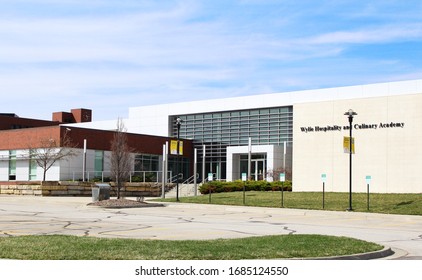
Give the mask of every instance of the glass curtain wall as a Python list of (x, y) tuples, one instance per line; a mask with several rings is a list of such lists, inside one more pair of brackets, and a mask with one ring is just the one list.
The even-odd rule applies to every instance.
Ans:
[[(147, 181), (156, 181), (161, 178), (160, 167), (160, 156), (156, 155), (146, 154), (139, 154), (135, 156), (135, 176), (145, 177)], [(181, 179), (183, 180), (187, 179), (190, 175), (189, 169), (190, 163), (188, 159), (181, 157), (178, 160), (177, 156), (169, 155), (168, 164), (168, 169), (170, 173), (171, 178), (168, 179), (173, 182), (177, 181), (176, 180), (176, 175), (179, 173), (177, 169), (179, 168), (180, 172), (185, 176)], [(159, 176), (159, 178), (156, 177)]]
[(250, 136), (252, 140), (252, 145), (283, 145), (285, 141), (287, 145), (291, 145), (293, 134), (293, 106), (280, 107), (231, 111), (170, 116), (170, 135), (176, 138), (177, 134), (176, 118), (179, 117), (183, 120), (180, 130), (180, 138), (194, 139), (194, 144), (198, 151), (198, 171), (202, 174), (201, 161), (203, 157), (203, 145), (206, 145), (206, 167), (205, 178), (208, 173), (213, 173), (216, 179), (226, 179), (226, 158), (227, 154), (226, 150), (227, 146), (244, 146), (248, 145), (248, 140)]
[(103, 176), (104, 166), (104, 151), (96, 150), (98, 151), (95, 151), (94, 167), (95, 173), (94, 177), (100, 178)]
[(158, 178), (161, 178), (161, 175), (158, 173), (159, 169), (159, 156), (157, 155), (145, 154), (139, 154), (135, 156), (135, 164), (134, 169), (135, 173), (134, 176), (138, 176), (140, 181), (144, 180), (148, 182), (156, 182)]
[(11, 181), (15, 181), (16, 179), (16, 150), (12, 150), (10, 151), (9, 152), (9, 180)]
[(29, 180), (32, 181), (37, 180), (37, 171), (38, 165), (33, 155), (30, 155), (29, 166)]

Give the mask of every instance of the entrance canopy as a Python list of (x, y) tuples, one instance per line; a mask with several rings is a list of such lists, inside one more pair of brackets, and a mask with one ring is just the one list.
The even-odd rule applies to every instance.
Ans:
[(246, 173), (247, 177), (253, 180), (262, 180), (273, 181), (273, 178), (267, 175), (273, 171), (284, 168), (285, 168), (285, 154), (283, 146), (273, 145), (257, 145), (255, 146), (251, 146), (251, 174), (248, 174), (249, 154), (248, 146), (235, 146), (227, 147), (227, 181), (242, 180), (242, 173)]

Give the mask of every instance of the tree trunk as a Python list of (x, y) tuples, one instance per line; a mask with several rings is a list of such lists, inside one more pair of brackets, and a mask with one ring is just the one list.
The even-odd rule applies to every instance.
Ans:
[(117, 191), (117, 199), (120, 199), (120, 184), (118, 181), (116, 185)]
[(47, 181), (46, 180), (46, 174), (47, 170), (45, 168), (43, 171), (43, 182)]

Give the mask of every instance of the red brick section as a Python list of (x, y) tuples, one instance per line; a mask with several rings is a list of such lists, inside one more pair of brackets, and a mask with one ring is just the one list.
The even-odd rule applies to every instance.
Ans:
[[(72, 143), (77, 147), (82, 149), (85, 138), (87, 141), (87, 149), (98, 150), (111, 150), (111, 143), (115, 133), (114, 131), (109, 131), (72, 127), (61, 127), (62, 138), (65, 133), (72, 139)], [(128, 146), (133, 149), (135, 153), (141, 153), (162, 155), (163, 145), (168, 141), (177, 140), (173, 138), (138, 134), (127, 133)], [(183, 139), (184, 149), (184, 157), (193, 158), (193, 145), (192, 141)]]
[(92, 110), (88, 109), (73, 109), (72, 108), (71, 113), (73, 116), (76, 123), (91, 122), (92, 120)]
[(91, 122), (92, 120), (92, 110), (88, 109), (72, 109), (70, 113), (68, 112), (54, 112), (52, 115), (52, 120), (57, 122), (64, 123), (76, 123)]
[[(60, 123), (73, 123), (90, 122), (92, 118), (92, 111), (88, 109), (72, 109), (71, 113), (65, 112), (59, 112), (53, 113), (53, 121), (48, 121), (15, 117), (7, 115), (0, 115), (0, 150), (23, 150), (31, 148), (39, 148), (42, 141), (52, 139), (62, 144), (64, 135), (70, 137), (73, 147), (83, 149), (84, 139), (87, 139), (87, 149), (111, 151), (111, 143), (115, 133), (116, 132), (110, 131), (59, 126)], [(135, 153), (140, 153), (162, 155), (163, 145), (168, 141), (177, 140), (173, 138), (147, 135), (135, 134), (127, 133), (128, 144)], [(183, 157), (193, 159), (193, 142), (190, 140), (183, 140), (183, 149), (184, 153)], [(193, 169), (193, 160), (191, 160), (191, 169)]]
[(39, 127), (50, 126), (55, 126), (61, 123), (73, 123), (92, 122), (92, 110), (88, 109), (72, 109), (70, 113), (68, 112), (56, 112), (52, 114), (52, 121), (32, 119), (9, 116), (10, 115), (0, 115), (0, 130), (20, 129), (27, 128)]
[(0, 150), (12, 150), (23, 149), (36, 148), (40, 146), (40, 141), (47, 139), (53, 139), (59, 142), (60, 136), (60, 127), (56, 125), (56, 126), (21, 129), (8, 130), (0, 131)]
[(17, 117), (5, 116), (1, 116), (0, 114), (0, 130), (6, 130), (22, 128), (40, 127), (47, 126), (55, 126), (59, 124), (58, 122), (41, 120), (31, 119)]
[(54, 112), (52, 115), (52, 120), (57, 122), (64, 123), (75, 123), (75, 121), (74, 117), (71, 113), (65, 112)]
[[(71, 139), (73, 146), (82, 149), (84, 144), (84, 139), (87, 139), (87, 149), (98, 150), (111, 150), (111, 143), (114, 136), (115, 132), (111, 131), (59, 126), (53, 126), (49, 127), (43, 127), (24, 129), (8, 130), (0, 131), (0, 150), (12, 150), (34, 148), (39, 147), (42, 140), (51, 139), (61, 142), (65, 134)], [(127, 133), (128, 145), (132, 148), (135, 153), (142, 153), (160, 155), (162, 154), (163, 145), (168, 141), (169, 145), (172, 138), (166, 137)], [(193, 158), (193, 144), (191, 140), (183, 140), (184, 146), (184, 157)]]

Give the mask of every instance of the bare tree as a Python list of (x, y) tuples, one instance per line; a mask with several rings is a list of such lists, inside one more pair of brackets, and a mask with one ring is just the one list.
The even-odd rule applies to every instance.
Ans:
[(292, 173), (290, 169), (288, 168), (284, 169), (283, 167), (278, 167), (280, 168), (277, 168), (270, 170), (267, 171), (267, 177), (272, 179), (272, 181), (279, 181), (280, 174), (283, 173), (284, 173), (287, 180), (291, 180), (292, 176)]
[(72, 157), (76, 156), (79, 153), (73, 149), (77, 146), (73, 144), (70, 138), (68, 135), (66, 130), (62, 139), (58, 141), (52, 137), (48, 138), (40, 139), (39, 144), (37, 148), (30, 148), (30, 156), (43, 170), (43, 182), (46, 181), (46, 174), (49, 169), (58, 161), (63, 160), (67, 160)]
[(118, 118), (116, 132), (111, 143), (111, 172), (112, 176), (116, 179), (117, 199), (119, 199), (121, 195), (120, 194), (121, 189), (123, 186), (124, 182), (128, 181), (132, 165), (131, 151), (128, 145), (127, 140), (127, 136), (126, 134), (127, 130), (122, 120)]

